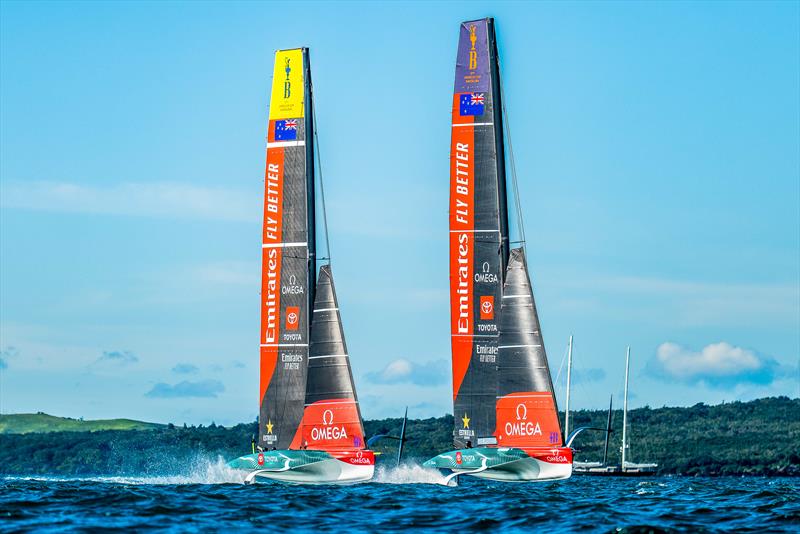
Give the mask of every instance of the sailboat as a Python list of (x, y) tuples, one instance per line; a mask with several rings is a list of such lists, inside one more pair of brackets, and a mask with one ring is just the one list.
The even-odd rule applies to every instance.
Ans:
[(612, 414), (612, 401), (610, 401), (607, 422), (603, 462), (575, 462), (574, 470), (575, 474), (605, 476), (648, 476), (655, 475), (658, 464), (654, 463), (635, 463), (627, 461), (627, 454), (629, 447), (627, 432), (628, 426), (627, 418), (628, 410), (628, 397), (630, 354), (630, 347), (627, 347), (626, 352), (625, 382), (624, 386), (623, 417), (621, 451), (621, 462), (619, 466), (608, 464), (608, 456), (609, 440), (611, 432)]
[(502, 97), (494, 20), (490, 18), (461, 23), (456, 65), (456, 76), (452, 106), (450, 190), (450, 288), (454, 423), (454, 444), (457, 449), (429, 459), (424, 465), (445, 472), (444, 483), (451, 483), (459, 474), (504, 481), (556, 480), (570, 477), (572, 470), (572, 450), (564, 445), (547, 359), (532, 291), (524, 247), (510, 248), (506, 187), (506, 172)]
[[(229, 462), (232, 468), (245, 470), (245, 483), (268, 480), (300, 483), (346, 483), (369, 480), (374, 474), (375, 455), (366, 446), (363, 423), (353, 381), (329, 258), (317, 259), (315, 168), (315, 132), (313, 98), (308, 48), (276, 51), (269, 115), (262, 243), (261, 327), (260, 340), (260, 403), (258, 441), (253, 443), (251, 453)], [(324, 196), (320, 193), (324, 216)]]

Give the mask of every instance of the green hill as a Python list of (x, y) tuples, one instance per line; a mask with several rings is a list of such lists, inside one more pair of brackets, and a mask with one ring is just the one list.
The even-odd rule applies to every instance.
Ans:
[(40, 412), (35, 414), (20, 414), (0, 415), (0, 434), (20, 434), (54, 432), (89, 432), (105, 430), (152, 430), (165, 427), (165, 425), (138, 421), (129, 419), (85, 420), (53, 416)]

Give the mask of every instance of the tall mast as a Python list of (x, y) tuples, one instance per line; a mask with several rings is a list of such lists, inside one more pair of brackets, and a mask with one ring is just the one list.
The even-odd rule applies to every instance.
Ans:
[(309, 48), (302, 48), (305, 86), (304, 87), (304, 108), (307, 130), (305, 147), (306, 153), (306, 175), (308, 208), (307, 206), (308, 234), (308, 268), (309, 272), (308, 303), (308, 310), (314, 309), (316, 281), (316, 236), (315, 217), (316, 213), (315, 178), (315, 168), (314, 149), (316, 137), (315, 132), (312, 83), (311, 76)]
[(607, 422), (605, 441), (604, 449), (603, 462), (603, 466), (606, 466), (608, 461), (608, 452), (611, 430), (612, 413), (613, 395), (610, 398), (609, 408)]
[(573, 343), (573, 337), (571, 334), (569, 338), (568, 359), (566, 393), (565, 419), (564, 430), (564, 437), (565, 443), (569, 436), (569, 426), (570, 404), (571, 378), (572, 359)]
[(500, 271), (504, 278), (509, 258), (509, 229), (507, 203), (503, 119), (503, 110), (501, 84), (499, 73), (499, 60), (495, 30), (493, 18), (487, 19), (490, 61), (490, 74), (493, 104), (493, 121), (495, 134), (499, 213), (501, 241), (500, 252), (501, 259), (500, 264)]
[(621, 467), (624, 472), (626, 460), (627, 436), (627, 420), (628, 398), (629, 367), (630, 353), (630, 348), (628, 345), (626, 352), (626, 359), (625, 378), (624, 393), (623, 416), (622, 439)]

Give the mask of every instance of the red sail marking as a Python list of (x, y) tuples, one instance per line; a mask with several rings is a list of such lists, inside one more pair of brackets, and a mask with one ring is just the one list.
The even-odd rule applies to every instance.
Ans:
[[(458, 126), (452, 128), (450, 162), (450, 280), (452, 365), (453, 379), (453, 399), (456, 399), (472, 356), (475, 311), (474, 306), (473, 268), (474, 250), (474, 185), (474, 126)], [(470, 116), (461, 117), (459, 111), (459, 95), (455, 94), (453, 100), (452, 119), (454, 123), (467, 124), (474, 122), (474, 118)]]
[[(277, 344), (280, 340), (280, 278), (282, 249), (278, 247), (267, 247), (262, 249), (261, 325), (261, 344)], [(278, 244), (282, 242), (282, 219), (284, 164), (284, 148), (267, 148), (264, 207), (263, 244)], [(269, 385), (278, 359), (278, 346), (260, 347), (260, 389), (262, 402)], [(274, 121), (270, 121), (269, 137), (274, 138)]]
[(496, 428), (495, 433), (499, 446), (508, 447), (560, 447), (562, 444), (560, 428), (552, 394), (548, 392), (520, 392), (510, 394), (498, 399), (496, 406)]
[(306, 448), (313, 450), (358, 450), (366, 448), (364, 433), (354, 399), (328, 399), (315, 402), (305, 407), (302, 422), (296, 433), (290, 446), (291, 449)]

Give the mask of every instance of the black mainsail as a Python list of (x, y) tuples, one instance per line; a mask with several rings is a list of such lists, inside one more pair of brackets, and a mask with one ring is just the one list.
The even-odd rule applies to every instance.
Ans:
[[(461, 23), (452, 111), (450, 194), (450, 275), (454, 413), (454, 440), (456, 447), (518, 443), (522, 446), (560, 445), (561, 437), (549, 371), (523, 249), (510, 250), (506, 184), (503, 114), (497, 46), (493, 18)], [(515, 438), (523, 415), (548, 414), (531, 427), (537, 437), (520, 441)], [(513, 412), (510, 433), (505, 432), (509, 405)], [(540, 439), (539, 432), (547, 432), (546, 439)]]
[(497, 54), (493, 23), (490, 18), (462, 23), (460, 31), (452, 111), (450, 211), (450, 277), (454, 412), (455, 419), (454, 440), (457, 447), (495, 443), (495, 403), (497, 392), (496, 368), (498, 325), (497, 308), (500, 302), (503, 276), (508, 258), (508, 217), (506, 203), (504, 154)]
[(308, 49), (276, 51), (268, 129), (263, 236), (262, 245), (261, 340), (261, 401), (259, 421), (259, 445), (266, 448), (288, 448), (303, 417), (308, 356), (310, 295), (313, 290), (315, 245), (313, 237), (314, 217), (309, 198), (313, 198), (314, 175), (313, 158), (309, 158), (312, 147), (310, 100), (306, 95), (308, 81)]
[(308, 48), (276, 51), (270, 107), (267, 146), (267, 162), (262, 249), (261, 338), (259, 444), (262, 448), (290, 449), (311, 448), (320, 450), (364, 447), (363, 426), (358, 408), (329, 264), (321, 266), (316, 280), (315, 190), (313, 101)]

